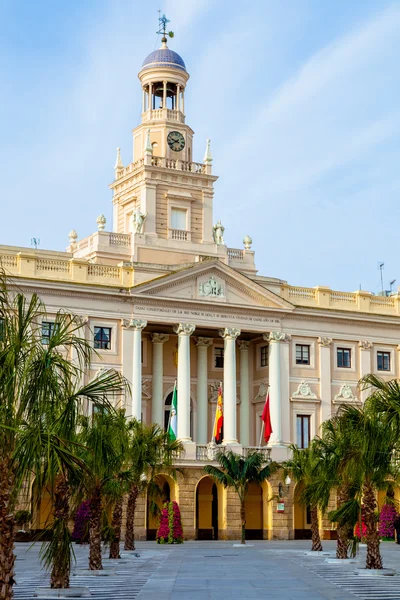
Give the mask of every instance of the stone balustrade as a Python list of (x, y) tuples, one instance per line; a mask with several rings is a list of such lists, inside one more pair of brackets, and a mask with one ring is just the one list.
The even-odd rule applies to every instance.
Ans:
[(229, 248), (227, 249), (228, 259), (231, 261), (240, 261), (240, 262), (244, 261), (245, 257), (245, 251), (241, 249)]
[[(207, 444), (196, 444), (196, 461), (206, 462), (215, 461), (218, 452), (225, 452), (227, 446), (221, 446), (211, 443)], [(250, 446), (241, 446), (241, 453), (243, 457), (247, 457), (251, 452), (261, 452), (263, 456), (265, 462), (270, 462), (271, 449), (266, 447)], [(184, 459), (182, 456), (179, 458)]]
[[(202, 175), (211, 173), (211, 166), (200, 163), (185, 161), (178, 159), (172, 159), (164, 157), (154, 156), (150, 156), (150, 164), (146, 164), (147, 168), (149, 166), (194, 173)], [(116, 177), (118, 180), (131, 174), (142, 168), (145, 163), (145, 159), (140, 159), (118, 170)]]
[(332, 290), (330, 288), (321, 286), (312, 288), (293, 286), (285, 284), (281, 286), (281, 296), (297, 306), (308, 306), (332, 309), (343, 311), (350, 311), (391, 315), (400, 315), (400, 296), (398, 293), (390, 296), (381, 296), (375, 295), (370, 292), (360, 290), (355, 292), (344, 292)]
[(142, 113), (142, 122), (161, 120), (175, 121), (181, 123), (185, 123), (185, 118), (184, 114), (180, 111), (172, 109), (164, 108), (166, 109), (161, 108), (159, 109), (148, 110)]
[(75, 258), (67, 259), (55, 257), (51, 254), (47, 255), (33, 252), (10, 254), (3, 254), (0, 249), (0, 267), (4, 268), (7, 275), (42, 279), (47, 280), (71, 281), (79, 283), (92, 283), (109, 286), (120, 287), (131, 287), (133, 280), (133, 267), (122, 262), (115, 266), (90, 263), (83, 259)]

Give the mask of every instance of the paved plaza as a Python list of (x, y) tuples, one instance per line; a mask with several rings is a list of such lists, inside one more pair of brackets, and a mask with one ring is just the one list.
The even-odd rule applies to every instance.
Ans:
[[(310, 541), (275, 542), (250, 542), (246, 548), (237, 547), (231, 542), (188, 542), (179, 546), (160, 546), (152, 542), (137, 543), (137, 557), (132, 553), (122, 553), (120, 561), (104, 560), (104, 574), (96, 576), (87, 572), (88, 546), (75, 546), (76, 562), (71, 579), (71, 586), (84, 586), (88, 588), (93, 599), (110, 600), (165, 600), (169, 599), (178, 600), (270, 599), (289, 600), (344, 600), (354, 598), (373, 600), (382, 599), (400, 600), (400, 576), (373, 578), (360, 577), (354, 573), (356, 566), (364, 566), (365, 548), (360, 551), (359, 564), (328, 564), (323, 556), (309, 556)], [(17, 560), (16, 567), (17, 583), (15, 595), (16, 600), (33, 599), (37, 589), (48, 584), (48, 578), (39, 568), (38, 556), (40, 545), (16, 544)], [(400, 547), (392, 543), (382, 543), (384, 566), (400, 570)], [(324, 551), (331, 552), (334, 557), (335, 542), (324, 542)]]

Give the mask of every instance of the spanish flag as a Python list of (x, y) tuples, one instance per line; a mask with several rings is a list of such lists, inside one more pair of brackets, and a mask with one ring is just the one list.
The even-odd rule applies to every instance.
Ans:
[(218, 389), (218, 396), (217, 405), (214, 424), (213, 437), (216, 444), (221, 444), (223, 437), (223, 415), (222, 392), (222, 383)]

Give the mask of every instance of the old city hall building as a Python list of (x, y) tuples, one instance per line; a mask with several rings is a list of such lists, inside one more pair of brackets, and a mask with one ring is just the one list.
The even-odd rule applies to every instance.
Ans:
[[(363, 398), (356, 385), (362, 375), (371, 372), (392, 378), (399, 375), (400, 297), (335, 291), (325, 287), (295, 287), (257, 272), (250, 236), (246, 235), (243, 248), (228, 248), (224, 242), (224, 226), (213, 218), (213, 187), (215, 180), (209, 139), (202, 162), (193, 162), (193, 131), (186, 121), (185, 92), (189, 77), (184, 60), (164, 42), (144, 60), (139, 75), (142, 92), (141, 122), (133, 131), (133, 161), (124, 167), (118, 149), (112, 185), (113, 225), (110, 232), (103, 215), (97, 218), (97, 232), (81, 240), (72, 229), (67, 252), (0, 246), (2, 267), (26, 294), (36, 290), (47, 306), (50, 317), (42, 325), (43, 344), (53, 331), (51, 317), (60, 309), (82, 316), (82, 334), (92, 341), (99, 354), (85, 378), (93, 378), (101, 367), (115, 367), (132, 383), (132, 394), (126, 401), (126, 415), (167, 427), (175, 379), (178, 391), (178, 436), (186, 448), (178, 462), (185, 472), (174, 481), (166, 474), (162, 482), (171, 498), (180, 503), (186, 539), (228, 539), (240, 536), (239, 506), (233, 492), (218, 487), (202, 470), (213, 458), (211, 439), (219, 383), (223, 382), (224, 444), (244, 455), (259, 444), (263, 406), (269, 386), (273, 434), (264, 455), (282, 461), (292, 441), (305, 448), (320, 426), (343, 403), (359, 403)], [(249, 489), (247, 500), (247, 529), (250, 538), (298, 538), (310, 529), (307, 511), (296, 502), (299, 489), (276, 478)], [(141, 498), (136, 524), (139, 539), (152, 538), (156, 525), (148, 514), (146, 498)], [(45, 497), (35, 515), (35, 528), (42, 527), (49, 509)], [(327, 521), (321, 518), (321, 530), (330, 528)]]

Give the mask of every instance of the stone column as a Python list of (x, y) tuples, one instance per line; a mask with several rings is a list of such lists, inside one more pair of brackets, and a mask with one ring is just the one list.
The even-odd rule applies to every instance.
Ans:
[(180, 111), (180, 86), (178, 83), (177, 87), (176, 100), (176, 110)]
[[(289, 348), (287, 343), (291, 339), (288, 334), (281, 332), (272, 332), (269, 335), (264, 333), (263, 338), (269, 342), (269, 373), (271, 421), (273, 432), (270, 439), (270, 443), (274, 445), (282, 445), (285, 437), (288, 442), (290, 439), (290, 417), (289, 394)], [(285, 414), (285, 433), (282, 426), (283, 413)]]
[(208, 348), (213, 345), (213, 340), (211, 338), (199, 337), (196, 339), (197, 353), (197, 443), (203, 445), (208, 443), (208, 370), (207, 366)]
[(223, 379), (224, 383), (223, 394), (224, 420), (224, 434), (223, 445), (238, 445), (237, 437), (236, 416), (236, 338), (240, 335), (241, 331), (235, 328), (226, 328), (219, 331), (220, 335), (224, 338), (224, 368)]
[(163, 102), (162, 106), (164, 110), (165, 109), (167, 108), (167, 81), (163, 81)]
[(140, 421), (141, 420), (142, 406), (142, 352), (141, 348), (142, 336), (142, 330), (147, 326), (147, 321), (139, 319), (131, 319), (130, 324), (133, 331), (133, 357), (132, 380), (132, 417)]
[(190, 337), (195, 329), (195, 325), (187, 323), (179, 323), (173, 328), (178, 337), (178, 363), (177, 386), (177, 414), (178, 438), (184, 443), (191, 442), (190, 429)]
[(331, 347), (332, 339), (327, 337), (318, 337), (319, 351), (319, 364), (320, 386), (321, 410), (321, 423), (330, 418), (332, 410), (331, 376)]
[(249, 341), (239, 340), (238, 343), (240, 355), (240, 435), (240, 442), (242, 446), (249, 446), (249, 429), (250, 431), (249, 415)]
[(146, 93), (144, 88), (142, 88), (142, 113), (144, 113), (146, 109)]
[(153, 110), (152, 92), (152, 83), (149, 83), (149, 107), (148, 107), (150, 111)]
[[(364, 340), (359, 342), (358, 347), (359, 345), (360, 370), (360, 378), (372, 372), (371, 350), (373, 345), (372, 342)], [(361, 400), (363, 403), (370, 393), (371, 392), (367, 390), (363, 390), (361, 393)]]
[(181, 111), (184, 115), (185, 106), (184, 108), (184, 89), (182, 89), (182, 106)]
[(127, 418), (132, 418), (132, 392), (133, 370), (133, 330), (130, 324), (130, 319), (121, 319), (122, 333), (122, 374), (128, 381), (131, 386), (131, 392), (127, 392), (125, 399), (125, 413)]
[(169, 340), (169, 335), (161, 333), (154, 333), (151, 337), (153, 345), (152, 376), (152, 422), (156, 423), (162, 427), (164, 426), (163, 386), (163, 344)]

